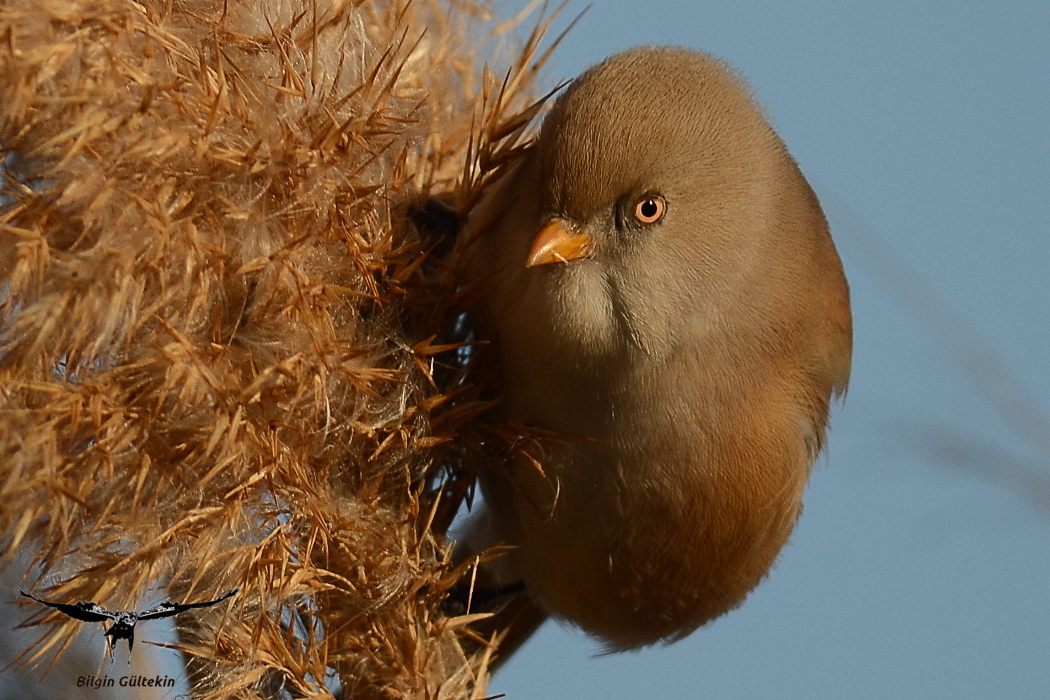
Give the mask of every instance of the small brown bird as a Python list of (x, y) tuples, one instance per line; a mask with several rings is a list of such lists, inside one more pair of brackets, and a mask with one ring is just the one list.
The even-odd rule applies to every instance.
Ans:
[(460, 249), (466, 276), (479, 290), (473, 314), (481, 336), (497, 344), (506, 418), (564, 436), (542, 440), (533, 457), (493, 466), (480, 476), (485, 503), (468, 524), (462, 550), (475, 553), (500, 543), (514, 546), (488, 573), (498, 586), (522, 582), (542, 612), (572, 622), (617, 651), (679, 639), (740, 603), (769, 570), (799, 516), (803, 487), (824, 440), (831, 396), (844, 392), (851, 367), (851, 317), (846, 280), (817, 198), (746, 88), (727, 65), (703, 53), (677, 48), (638, 48), (614, 56), (584, 72), (556, 101), (527, 157), (471, 215)]

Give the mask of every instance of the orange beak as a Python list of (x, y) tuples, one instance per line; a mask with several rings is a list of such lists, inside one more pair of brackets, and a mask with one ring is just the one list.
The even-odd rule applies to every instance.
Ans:
[(592, 239), (588, 234), (571, 232), (563, 219), (555, 219), (541, 230), (534, 240), (528, 256), (526, 266), (530, 267), (558, 262), (563, 263), (588, 256), (593, 243)]

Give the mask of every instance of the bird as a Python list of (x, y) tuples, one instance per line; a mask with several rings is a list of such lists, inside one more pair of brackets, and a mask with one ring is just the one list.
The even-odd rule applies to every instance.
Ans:
[(127, 641), (130, 661), (130, 654), (133, 648), (135, 627), (138, 622), (175, 616), (189, 609), (210, 607), (230, 598), (238, 593), (240, 589), (236, 588), (217, 599), (194, 603), (175, 603), (164, 601), (153, 607), (141, 612), (131, 611), (110, 611), (93, 602), (83, 601), (73, 604), (44, 600), (22, 590), (18, 591), (20, 595), (36, 602), (55, 609), (74, 619), (89, 622), (112, 622), (105, 634), (109, 643), (108, 647), (111, 653), (118, 640), (123, 639)]
[(852, 324), (847, 280), (817, 197), (746, 85), (730, 65), (696, 49), (646, 45), (613, 55), (582, 73), (555, 99), (525, 156), (490, 187), (464, 221), (454, 252), (477, 338), (491, 346), (502, 393), (499, 419), (534, 435), (527, 450), (515, 450), (479, 470), (482, 499), (457, 535), (456, 558), (462, 562), (498, 547), (506, 553), (480, 565), (489, 589), (525, 596), (524, 639), (548, 616), (581, 628), (612, 652), (677, 641), (737, 606), (768, 574), (800, 515), (804, 485), (825, 442), (831, 401), (846, 391), (851, 366)]

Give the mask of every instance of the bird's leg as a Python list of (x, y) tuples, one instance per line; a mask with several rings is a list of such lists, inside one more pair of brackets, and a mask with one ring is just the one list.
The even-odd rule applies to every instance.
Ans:
[(498, 604), (525, 594), (527, 589), (523, 581), (519, 581), (491, 588), (477, 588), (473, 586), (473, 582), (462, 580), (449, 590), (449, 595), (445, 602), (446, 608), (451, 612), (465, 614), (473, 610), (485, 610)]

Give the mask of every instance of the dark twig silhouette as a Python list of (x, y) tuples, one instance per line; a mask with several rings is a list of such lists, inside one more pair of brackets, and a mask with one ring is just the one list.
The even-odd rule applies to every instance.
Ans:
[(178, 604), (167, 601), (141, 612), (131, 611), (109, 611), (93, 602), (83, 601), (73, 604), (44, 600), (19, 589), (19, 594), (42, 604), (56, 609), (69, 617), (86, 622), (113, 622), (104, 634), (108, 638), (110, 653), (119, 639), (127, 640), (129, 652), (129, 663), (134, 640), (134, 631), (137, 623), (143, 621), (171, 617), (193, 608), (201, 608), (213, 606), (235, 595), (241, 589), (237, 588), (218, 598), (210, 601)]

